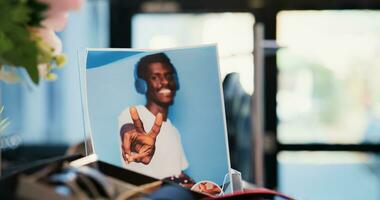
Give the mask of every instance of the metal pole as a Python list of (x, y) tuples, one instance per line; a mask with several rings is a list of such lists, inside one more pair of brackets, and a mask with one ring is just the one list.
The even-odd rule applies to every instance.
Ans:
[(264, 187), (265, 183), (264, 175), (265, 171), (264, 166), (264, 97), (264, 46), (263, 47), (264, 39), (264, 26), (260, 23), (256, 23), (254, 27), (254, 50), (253, 54), (254, 70), (254, 90), (253, 97), (251, 101), (251, 114), (252, 142), (254, 151), (253, 158), (254, 164), (254, 168), (255, 184), (260, 187)]

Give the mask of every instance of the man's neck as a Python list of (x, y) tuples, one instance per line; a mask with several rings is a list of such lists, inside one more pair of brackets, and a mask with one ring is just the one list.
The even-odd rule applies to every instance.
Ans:
[(167, 119), (168, 110), (168, 106), (162, 106), (155, 104), (157, 103), (152, 102), (148, 102), (145, 106), (155, 117), (158, 113), (161, 113), (163, 117), (163, 121), (166, 121)]

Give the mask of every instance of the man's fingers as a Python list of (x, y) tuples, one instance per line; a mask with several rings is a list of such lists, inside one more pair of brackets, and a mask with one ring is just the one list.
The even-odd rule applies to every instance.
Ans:
[(140, 153), (129, 156), (128, 160), (130, 160), (130, 162), (140, 162), (144, 157), (148, 156), (149, 153), (145, 152), (141, 153)]
[(123, 154), (130, 154), (131, 152), (131, 134), (129, 134), (128, 132), (124, 134), (122, 148), (123, 146), (123, 152), (124, 150)]
[(126, 155), (123, 145), (121, 145), (122, 152), (122, 156), (125, 162), (126, 160), (127, 162), (127, 155), (126, 157), (127, 153)]
[(131, 155), (127, 154), (125, 154), (127, 164), (131, 163), (132, 162), (134, 161), (130, 159)]
[(152, 158), (153, 157), (147, 156), (143, 158), (142, 158), (140, 162), (146, 165), (148, 165), (150, 162)]
[(144, 145), (140, 150), (139, 153), (148, 153), (148, 154), (152, 152), (152, 147), (148, 145)]
[(156, 138), (160, 131), (162, 125), (163, 119), (163, 117), (161, 113), (158, 113), (156, 117), (155, 121), (150, 132), (149, 133), (150, 136), (154, 138)]
[(147, 155), (148, 156), (143, 157), (139, 160), (140, 162), (146, 165), (149, 164), (153, 156), (154, 152), (154, 147), (150, 145), (145, 145), (140, 149), (139, 153), (143, 153)]
[(139, 116), (136, 108), (135, 107), (131, 107), (129, 111), (130, 111), (130, 115), (133, 121), (133, 123), (137, 131), (141, 133), (145, 133), (145, 132), (142, 121), (141, 120)]

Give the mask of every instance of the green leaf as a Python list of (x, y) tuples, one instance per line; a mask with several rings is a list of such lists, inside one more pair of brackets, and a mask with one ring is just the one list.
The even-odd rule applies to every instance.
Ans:
[(5, 33), (0, 30), (0, 58), (2, 53), (8, 51), (13, 48), (13, 45), (12, 40), (9, 39)]
[(11, 11), (11, 15), (8, 17), (11, 17), (11, 20), (16, 23), (25, 24), (29, 22), (30, 20), (29, 16), (30, 10), (26, 5), (27, 4), (22, 2), (24, 1), (21, 1), (18, 6), (13, 7), (13, 9)]
[(28, 23), (28, 25), (33, 26), (41, 26), (41, 21), (45, 18), (44, 13), (48, 10), (49, 6), (47, 4), (39, 2), (35, 0), (29, 0), (28, 3), (28, 7), (31, 8), (32, 12), (30, 14), (30, 20)]
[(27, 71), (32, 81), (36, 84), (40, 83), (39, 82), (39, 74), (37, 66), (26, 66), (25, 68)]

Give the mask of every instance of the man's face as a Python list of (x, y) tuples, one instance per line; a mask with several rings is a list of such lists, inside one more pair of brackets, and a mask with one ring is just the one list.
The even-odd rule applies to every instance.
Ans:
[(146, 95), (148, 101), (152, 101), (157, 104), (163, 106), (170, 106), (173, 102), (176, 90), (176, 82), (174, 78), (174, 72), (171, 67), (164, 63), (155, 62), (148, 65), (147, 70), (145, 75), (145, 79), (147, 83), (147, 91)]

